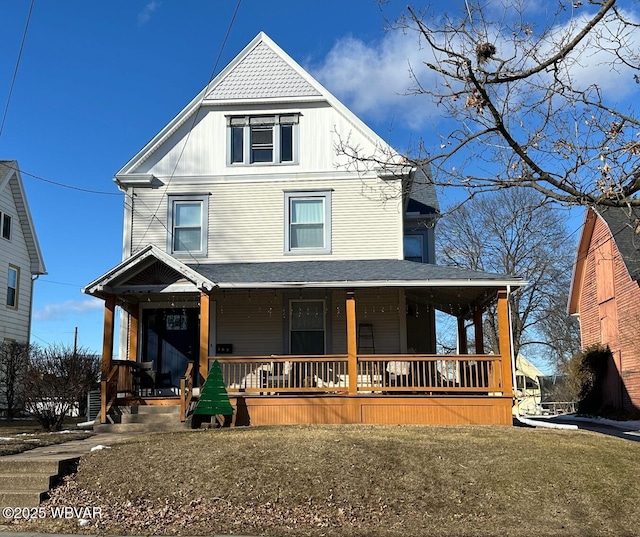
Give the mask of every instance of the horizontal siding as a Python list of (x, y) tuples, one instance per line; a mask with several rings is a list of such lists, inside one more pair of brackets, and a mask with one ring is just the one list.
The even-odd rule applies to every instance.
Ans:
[[(132, 252), (152, 243), (164, 250), (167, 245), (167, 195), (198, 194), (209, 194), (208, 235), (208, 262), (259, 262), (310, 259), (328, 260), (347, 259), (396, 258), (400, 256), (399, 231), (401, 225), (399, 201), (386, 199), (380, 188), (386, 188), (386, 183), (376, 178), (367, 179), (355, 177), (355, 179), (311, 180), (307, 178), (258, 182), (232, 180), (205, 185), (197, 182), (172, 182), (168, 187), (156, 189), (136, 189), (133, 201)], [(327, 255), (292, 256), (284, 254), (285, 212), (285, 191), (308, 190), (332, 189), (332, 253)]]
[[(343, 116), (325, 104), (310, 103), (297, 105), (284, 105), (273, 108), (264, 107), (248, 109), (238, 108), (202, 108), (195, 119), (190, 119), (173, 134), (151, 155), (133, 171), (137, 173), (151, 173), (158, 177), (228, 176), (271, 173), (283, 171), (301, 173), (335, 170), (349, 163), (349, 159), (336, 153), (336, 147), (343, 141), (367, 156), (375, 154), (376, 150), (374, 143)], [(298, 163), (291, 165), (277, 166), (271, 165), (227, 166), (227, 115), (250, 115), (295, 112), (300, 113), (298, 132)]]
[[(12, 219), (12, 227), (11, 240), (0, 238), (0, 342), (5, 339), (13, 339), (17, 341), (27, 341), (29, 330), (31, 299), (31, 262), (11, 191), (8, 185), (0, 194), (0, 212), (10, 215)], [(9, 264), (19, 268), (18, 309), (11, 308), (6, 305)]]

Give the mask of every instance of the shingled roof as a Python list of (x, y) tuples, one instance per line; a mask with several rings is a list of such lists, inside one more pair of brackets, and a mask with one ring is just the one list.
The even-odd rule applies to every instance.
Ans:
[(640, 281), (640, 208), (629, 209), (627, 208), (607, 208), (599, 213), (608, 225), (620, 253), (632, 279), (636, 281)]

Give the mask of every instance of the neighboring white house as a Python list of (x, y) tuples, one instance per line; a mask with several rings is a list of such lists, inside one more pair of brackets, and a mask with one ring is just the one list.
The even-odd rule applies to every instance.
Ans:
[[(153, 372), (151, 393), (176, 394), (189, 362), (195, 363), (194, 384), (206, 376), (210, 357), (230, 358), (281, 355), (343, 355), (350, 349), (366, 354), (435, 354), (435, 309), (462, 319), (473, 319), (479, 335), (481, 331), (481, 313), (492, 302), (525, 282), (518, 278), (435, 265), (433, 229), (438, 213), (437, 198), (424, 170), (412, 166), (264, 34), (260, 33), (159, 133), (116, 174), (115, 181), (125, 196), (123, 261), (84, 288), (86, 293), (105, 299), (105, 347), (103, 351), (103, 375), (111, 379), (114, 308), (121, 308), (120, 359), (144, 362)], [(503, 358), (486, 358), (503, 364), (480, 372), (475, 360), (466, 365), (475, 376), (465, 388), (469, 393), (490, 382), (505, 392), (499, 420), (510, 419), (511, 381), (509, 350)], [(429, 374), (423, 372), (412, 377), (419, 391), (426, 392)], [(352, 159), (354, 151), (369, 160)], [(297, 378), (300, 386), (309, 379)]]
[(0, 310), (0, 342), (7, 340), (22, 342), (29, 342), (30, 336), (33, 290), (33, 284), (39, 275), (47, 274), (34, 227), (17, 162), (0, 160), (0, 286), (2, 290)]

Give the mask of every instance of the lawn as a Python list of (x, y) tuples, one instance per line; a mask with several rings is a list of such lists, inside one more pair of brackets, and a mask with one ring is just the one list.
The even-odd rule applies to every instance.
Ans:
[(132, 535), (212, 535), (222, 533), (275, 536), (561, 536), (639, 535), (640, 495), (640, 444), (588, 432), (506, 427), (328, 426), (292, 426), (222, 429), (142, 436), (82, 458), (78, 472), (54, 493), (46, 506), (101, 507), (103, 517), (81, 528), (77, 521), (46, 518), (14, 529), (37, 531)]
[(67, 420), (65, 423), (65, 429), (60, 432), (50, 432), (44, 431), (37, 421), (30, 419), (19, 419), (11, 421), (0, 420), (0, 456), (10, 455), (19, 453), (39, 447), (87, 438), (94, 433), (90, 430), (77, 429), (77, 420)]

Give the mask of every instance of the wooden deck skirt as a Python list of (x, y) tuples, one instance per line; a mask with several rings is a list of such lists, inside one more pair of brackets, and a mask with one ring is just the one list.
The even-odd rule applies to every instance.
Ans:
[(236, 425), (324, 424), (404, 424), (427, 425), (512, 425), (512, 398), (500, 396), (493, 397), (473, 396), (464, 397), (450, 396), (430, 396), (412, 395), (408, 396), (360, 395), (356, 396), (342, 395), (319, 396), (287, 395), (260, 396), (231, 396), (230, 400), (236, 412)]

